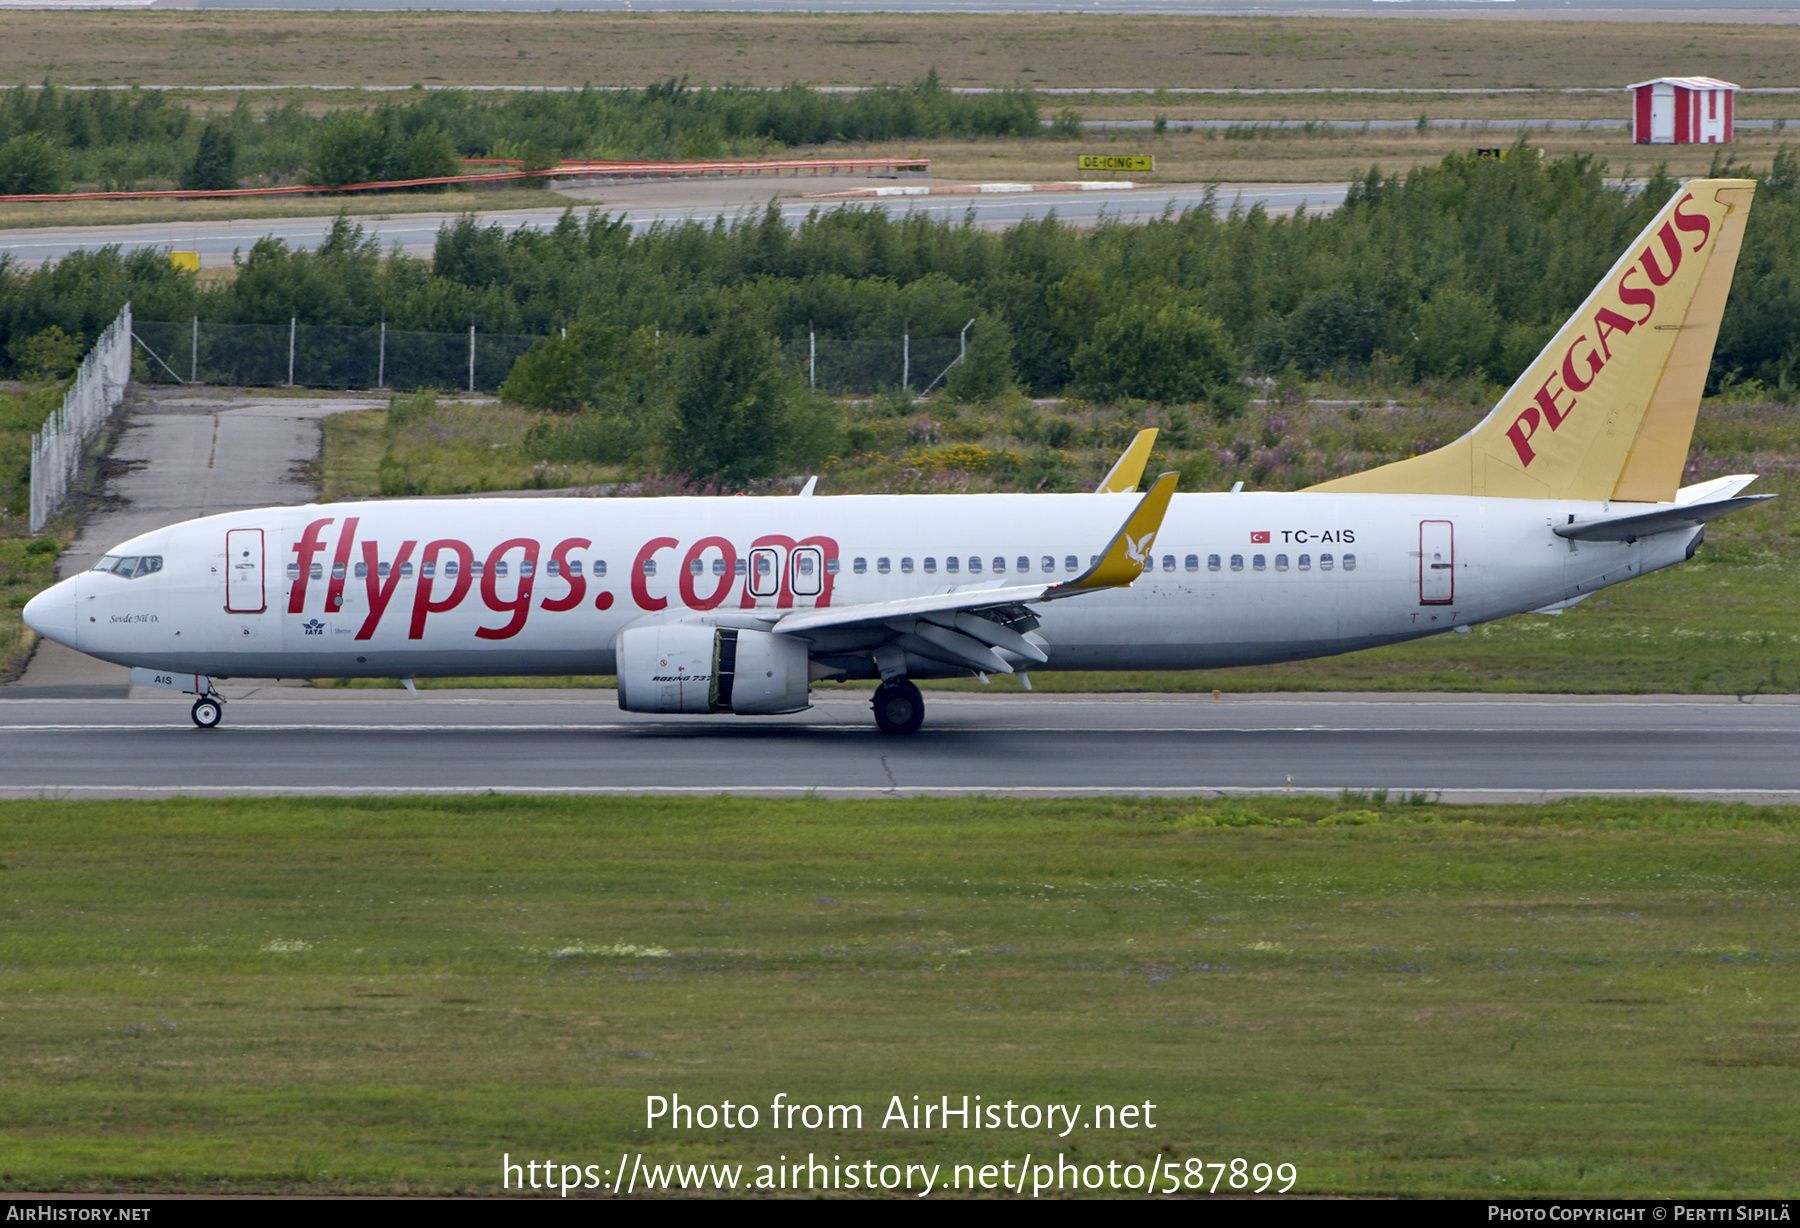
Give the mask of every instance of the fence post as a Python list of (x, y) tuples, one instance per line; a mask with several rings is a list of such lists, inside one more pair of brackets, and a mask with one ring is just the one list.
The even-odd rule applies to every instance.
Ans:
[(378, 354), (378, 389), (385, 389), (385, 341), (386, 327), (385, 312), (380, 323), (380, 334)]
[(809, 321), (809, 387), (816, 387), (816, 335)]
[(471, 323), (469, 333), (468, 380), (468, 391), (472, 393), (475, 389), (475, 354), (476, 334), (475, 325)]
[(297, 331), (297, 316), (292, 316), (290, 322), (290, 339), (288, 361), (288, 387), (293, 387), (295, 383), (294, 375), (295, 359), (295, 346)]
[(198, 324), (197, 312), (193, 315), (192, 327), (190, 373), (190, 383), (197, 383)]
[(910, 333), (903, 333), (903, 370), (902, 387), (910, 391)]

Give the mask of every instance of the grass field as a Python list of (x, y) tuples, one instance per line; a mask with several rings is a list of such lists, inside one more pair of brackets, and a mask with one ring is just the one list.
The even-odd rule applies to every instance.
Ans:
[(909, 81), (934, 68), (952, 86), (1338, 88), (1616, 87), (1673, 71), (1711, 75), (1749, 86), (1793, 86), (1800, 34), (1795, 26), (1605, 22), (1595, 36), (1581, 37), (1569, 22), (1051, 15), (825, 15), (162, 12), (11, 12), (0, 56), (0, 80), (77, 84), (214, 85), (643, 85), (673, 76), (711, 84), (867, 84)]
[[(843, 1156), (848, 1162), (992, 1163), (1063, 1152), (1076, 1163), (1194, 1158), (1295, 1164), (1299, 1193), (1785, 1196), (1791, 1192), (1800, 1100), (1800, 996), (1793, 925), (1800, 811), (1650, 801), (1474, 808), (1388, 804), (1384, 799), (999, 803), (487, 798), (453, 800), (0, 804), (0, 1025), (8, 1066), (0, 1091), (0, 1181), (10, 1190), (497, 1191), (501, 1153), (612, 1167), (623, 1150), (660, 1162)], [(1155, 1106), (1153, 1129), (953, 1132), (878, 1127), (891, 1096)], [(720, 1130), (644, 1128), (646, 1095), (766, 1105), (781, 1091), (794, 1101), (862, 1105), (864, 1129)]]

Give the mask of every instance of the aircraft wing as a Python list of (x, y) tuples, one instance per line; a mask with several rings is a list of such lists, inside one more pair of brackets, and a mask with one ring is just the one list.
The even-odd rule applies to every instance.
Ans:
[(1142, 573), (1152, 556), (1155, 538), (1177, 486), (1178, 474), (1164, 473), (1136, 505), (1095, 563), (1080, 575), (1066, 582), (953, 589), (944, 593), (888, 601), (796, 610), (781, 617), (770, 629), (779, 634), (803, 635), (831, 630), (865, 629), (907, 651), (982, 672), (1012, 673), (1014, 668), (995, 652), (1001, 650), (1028, 661), (1047, 661), (1041, 647), (1025, 637), (1039, 624), (1026, 606), (1132, 584)]
[(1569, 539), (1594, 541), (1632, 541), (1659, 533), (1697, 527), (1724, 515), (1752, 506), (1777, 496), (1771, 495), (1756, 495), (1714, 500), (1709, 502), (1675, 506), (1637, 515), (1552, 526), (1554, 534)]

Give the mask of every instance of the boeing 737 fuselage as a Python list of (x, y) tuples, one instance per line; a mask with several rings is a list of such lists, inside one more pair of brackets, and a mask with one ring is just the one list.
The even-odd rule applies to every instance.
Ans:
[(1755, 500), (1735, 497), (1751, 476), (1677, 487), (1753, 184), (1718, 179), (1686, 185), (1485, 421), (1446, 449), (1297, 493), (1176, 494), (1174, 474), (1135, 492), (1154, 433), (1146, 431), (1096, 494), (417, 501), (395, 500), (245, 511), (169, 526), (119, 545), (92, 570), (58, 583), (27, 605), (26, 622), (49, 639), (136, 670), (135, 679), (196, 693), (195, 723), (218, 723), (217, 678), (617, 674), (620, 706), (638, 712), (769, 714), (802, 710), (819, 679), (880, 679), (873, 710), (883, 731), (912, 732), (924, 714), (914, 679), (1056, 670), (1201, 669), (1303, 659), (1389, 644), (1581, 600), (1596, 590), (1691, 558), (1709, 520)]

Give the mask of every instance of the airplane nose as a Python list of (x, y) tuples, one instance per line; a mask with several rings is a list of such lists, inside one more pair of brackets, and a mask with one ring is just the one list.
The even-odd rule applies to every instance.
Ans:
[(76, 578), (70, 578), (56, 584), (32, 598), (25, 606), (22, 615), (26, 625), (43, 637), (72, 648), (77, 647), (77, 603)]

